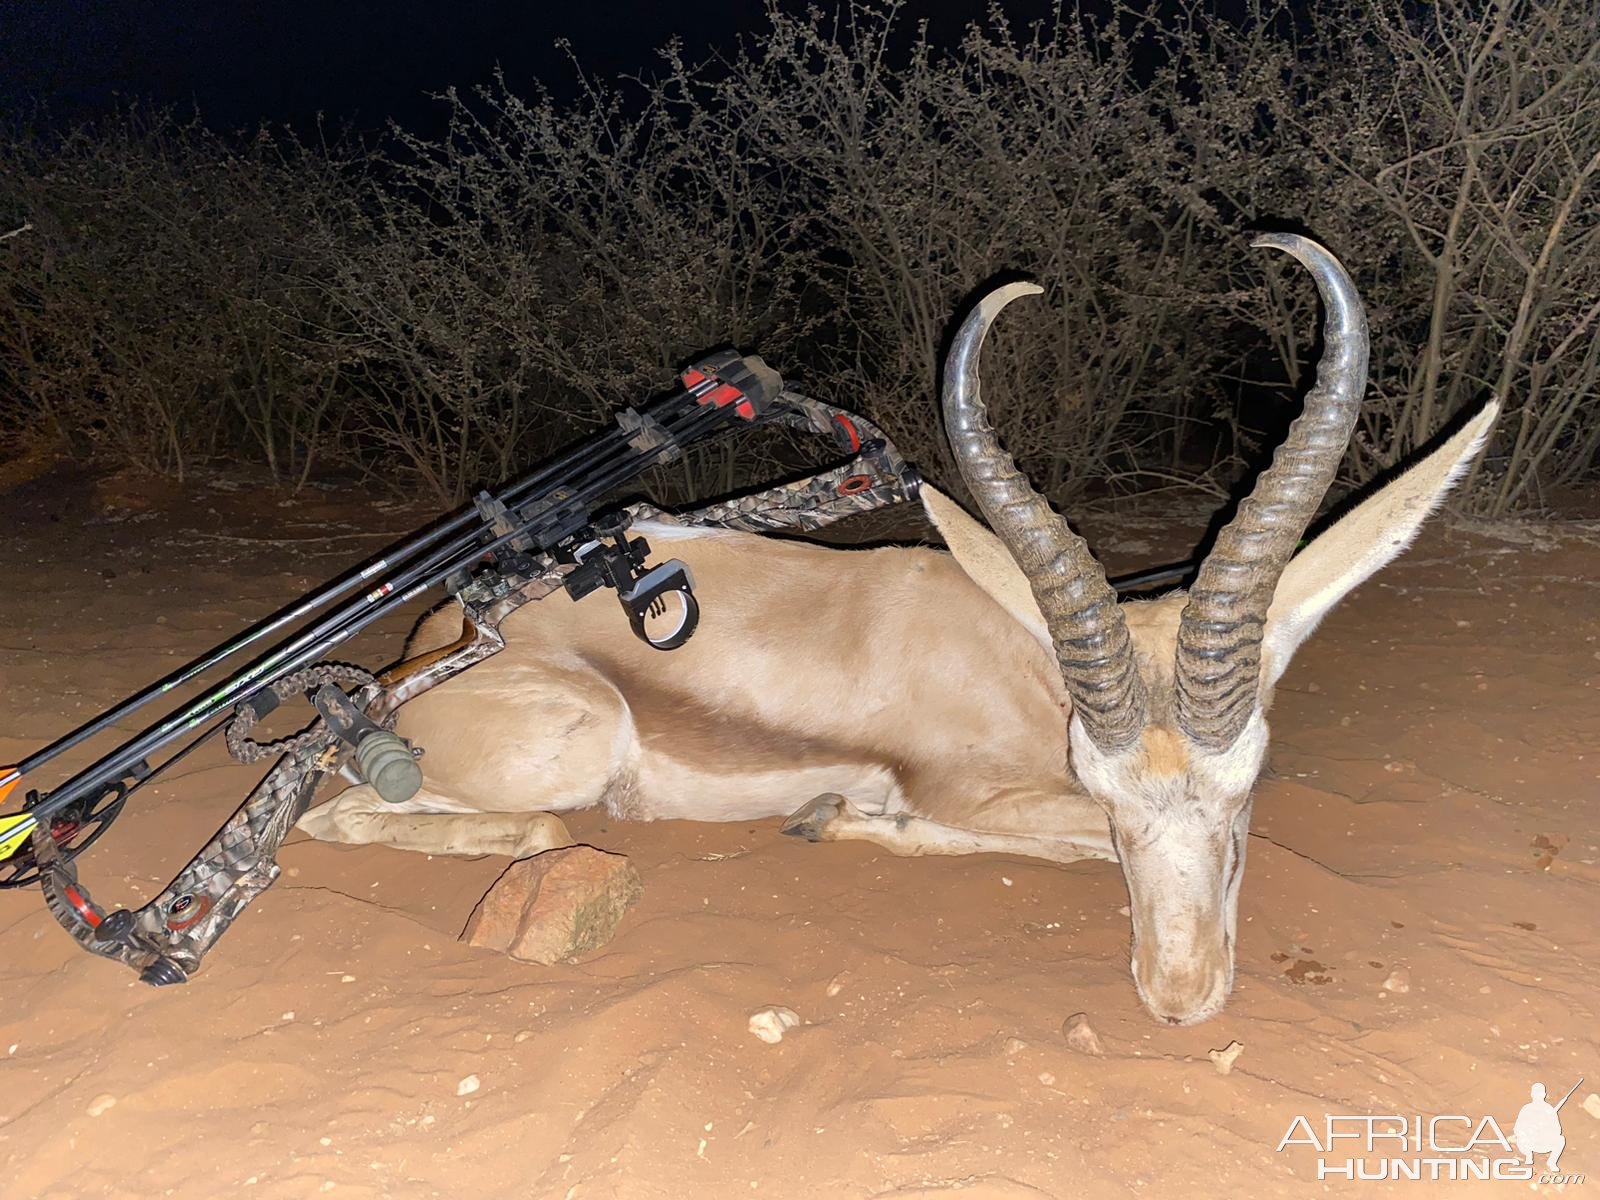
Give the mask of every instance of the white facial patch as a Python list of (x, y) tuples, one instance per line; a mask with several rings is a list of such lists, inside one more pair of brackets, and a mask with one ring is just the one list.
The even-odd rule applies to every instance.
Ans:
[(1206, 1019), (1221, 1008), (1232, 985), (1234, 936), (1250, 810), (1249, 795), (1264, 758), (1268, 737), (1267, 724), (1258, 710), (1234, 744), (1223, 752), (1209, 752), (1177, 739), (1169, 730), (1147, 729), (1141, 742), (1118, 754), (1101, 751), (1074, 720), (1071, 730), (1073, 762), (1080, 779), (1107, 812), (1129, 892), (1133, 924), (1133, 976), (1140, 997), (1157, 1018), (1178, 1025)]

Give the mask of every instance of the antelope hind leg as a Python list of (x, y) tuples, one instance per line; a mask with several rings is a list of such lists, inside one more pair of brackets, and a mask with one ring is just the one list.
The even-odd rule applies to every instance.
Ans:
[(1053, 837), (1046, 834), (979, 832), (947, 825), (907, 812), (876, 815), (862, 812), (837, 793), (826, 793), (810, 801), (786, 820), (780, 832), (812, 841), (862, 840), (872, 842), (900, 856), (1006, 853), (1064, 863), (1076, 862), (1088, 858), (1115, 859), (1108, 840), (1087, 829), (1081, 837)]
[(835, 839), (837, 835), (829, 832), (842, 818), (849, 804), (839, 793), (825, 793), (816, 797), (786, 818), (780, 830), (782, 834), (803, 838), (812, 843)]
[(489, 813), (467, 806), (424, 787), (410, 800), (395, 805), (382, 800), (370, 785), (357, 785), (302, 816), (296, 826), (320, 840), (353, 844), (380, 844), (430, 854), (467, 856), (500, 855), (521, 859), (549, 849), (573, 845), (573, 840), (561, 819), (549, 812)]

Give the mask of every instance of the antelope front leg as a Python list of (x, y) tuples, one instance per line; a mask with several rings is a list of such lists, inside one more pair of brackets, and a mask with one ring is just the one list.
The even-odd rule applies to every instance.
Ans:
[(301, 817), (297, 827), (321, 840), (354, 844), (379, 844), (431, 854), (467, 856), (500, 855), (516, 859), (528, 857), (549, 849), (573, 845), (573, 840), (562, 820), (549, 812), (489, 813), (474, 809), (424, 787), (410, 800), (396, 805), (383, 800), (370, 785), (357, 785)]
[(872, 842), (900, 856), (1006, 853), (1063, 863), (1077, 862), (1086, 858), (1115, 859), (1108, 838), (1089, 827), (1063, 837), (1047, 833), (989, 832), (971, 830), (944, 824), (907, 812), (874, 815), (860, 811), (837, 793), (826, 793), (810, 801), (786, 820), (780, 832), (812, 841), (862, 840)]

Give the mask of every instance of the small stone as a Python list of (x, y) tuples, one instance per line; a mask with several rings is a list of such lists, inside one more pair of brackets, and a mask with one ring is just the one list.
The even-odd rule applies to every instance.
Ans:
[(1208, 1055), (1219, 1074), (1224, 1075), (1230, 1074), (1238, 1057), (1242, 1053), (1243, 1045), (1237, 1041), (1230, 1041), (1227, 1046), (1220, 1050), (1213, 1049), (1208, 1051)]
[(532, 1030), (521, 1030), (515, 1036), (513, 1040), (515, 1044), (519, 1044), (534, 1036)]
[(356, 977), (349, 974), (344, 974), (341, 979), (341, 983), (348, 984), (356, 981)]
[(575, 959), (604, 946), (613, 937), (626, 909), (636, 902), (643, 888), (637, 872), (625, 857), (586, 846), (573, 846), (550, 850), (512, 864), (482, 898), (462, 937), (472, 946), (502, 951), (520, 960), (548, 964)]
[(481, 1085), (477, 1074), (470, 1074), (458, 1082), (456, 1093), (458, 1097), (463, 1097), (477, 1092)]
[(1053, 1087), (1056, 1082), (1056, 1076), (1049, 1071), (1039, 1072), (1038, 1079), (1041, 1084), (1047, 1087)]
[(1023, 1040), (1014, 1036), (1007, 1039), (1004, 1045), (1003, 1050), (1007, 1057), (1013, 1057), (1019, 1054), (1027, 1048), (1027, 1043)]
[(280, 1020), (286, 1022), (293, 1021), (296, 1015), (294, 1011), (290, 1010), (281, 1014)]
[(1095, 1057), (1103, 1056), (1105, 1052), (1102, 1042), (1090, 1023), (1086, 1014), (1081, 1012), (1069, 1016), (1062, 1025), (1062, 1032), (1068, 1047), (1077, 1052)]
[(1410, 991), (1411, 985), (1409, 970), (1403, 967), (1397, 967), (1391, 972), (1382, 985), (1383, 990), (1397, 994), (1405, 994)]
[(800, 1018), (794, 1010), (779, 1006), (771, 1006), (754, 1012), (749, 1019), (748, 1026), (749, 1032), (768, 1044), (775, 1044), (781, 1041), (786, 1031), (800, 1024)]
[(835, 997), (843, 990), (847, 976), (847, 972), (838, 972), (828, 983), (825, 990), (828, 997)]
[(86, 1111), (90, 1117), (99, 1117), (115, 1106), (117, 1102), (117, 1098), (109, 1094), (101, 1094), (93, 1099), (89, 1104)]
[(1582, 1102), (1582, 1109), (1595, 1119), (1600, 1120), (1600, 1096), (1595, 1093), (1590, 1093)]

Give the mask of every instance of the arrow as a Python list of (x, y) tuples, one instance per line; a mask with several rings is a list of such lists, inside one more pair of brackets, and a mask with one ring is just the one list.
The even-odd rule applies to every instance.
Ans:
[(38, 821), (32, 813), (21, 813), (0, 817), (0, 861), (8, 859), (25, 845), (31, 834), (38, 826)]
[[(33, 829), (37, 828), (38, 822), (33, 814), (24, 812), (19, 814), (10, 814), (0, 818), (0, 862), (8, 859), (25, 845)], [(0, 804), (3, 804), (24, 774), (21, 767), (0, 768)]]

